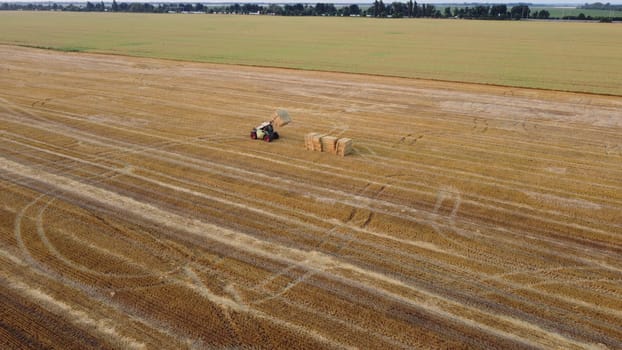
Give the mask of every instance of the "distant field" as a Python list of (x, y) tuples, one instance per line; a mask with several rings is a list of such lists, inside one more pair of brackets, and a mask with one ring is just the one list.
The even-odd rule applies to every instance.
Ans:
[(618, 42), (622, 35), (622, 25), (591, 23), (505, 22), (446, 20), (382, 20), (363, 18), (308, 18), (206, 15), (173, 15), (85, 13), (1, 12), (0, 17), (0, 43), (42, 47), (71, 51), (82, 51), (219, 63), (270, 66), (422, 78), (622, 95), (622, 46)]

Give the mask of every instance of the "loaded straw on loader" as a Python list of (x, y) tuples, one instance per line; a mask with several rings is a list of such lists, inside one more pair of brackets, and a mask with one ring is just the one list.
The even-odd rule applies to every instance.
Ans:
[(280, 109), (275, 112), (273, 117), (270, 121), (264, 122), (251, 130), (250, 135), (251, 139), (258, 139), (270, 142), (279, 138), (278, 132), (274, 130), (274, 126), (279, 127), (285, 126), (291, 122), (291, 118), (286, 110)]

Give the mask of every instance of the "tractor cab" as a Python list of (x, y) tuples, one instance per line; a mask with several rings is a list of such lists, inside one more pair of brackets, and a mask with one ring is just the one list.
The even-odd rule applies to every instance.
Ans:
[(250, 135), (252, 139), (258, 139), (263, 140), (267, 142), (271, 142), (271, 141), (279, 138), (278, 132), (274, 131), (273, 124), (272, 126), (272, 121), (268, 121), (263, 123), (256, 127), (252, 130)]
[(251, 130), (250, 135), (251, 139), (258, 139), (270, 142), (279, 138), (279, 134), (274, 130), (274, 126), (281, 127), (286, 125), (291, 122), (291, 118), (288, 113), (288, 112), (282, 109), (278, 109), (275, 113), (272, 119), (269, 121), (264, 122)]

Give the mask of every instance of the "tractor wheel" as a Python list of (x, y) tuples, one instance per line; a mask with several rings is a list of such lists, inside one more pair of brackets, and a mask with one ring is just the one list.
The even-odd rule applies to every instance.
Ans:
[(279, 139), (279, 135), (278, 132), (275, 131), (272, 136), (272, 137), (274, 140)]
[(253, 138), (253, 140), (257, 139), (257, 135), (256, 131), (251, 131), (250, 136), (252, 140)]
[(269, 135), (265, 135), (263, 139), (265, 142), (271, 142), (272, 140)]

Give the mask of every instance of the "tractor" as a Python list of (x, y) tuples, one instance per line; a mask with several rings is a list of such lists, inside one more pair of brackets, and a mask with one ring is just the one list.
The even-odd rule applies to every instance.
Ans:
[(291, 122), (291, 118), (286, 110), (280, 109), (275, 112), (273, 117), (270, 121), (264, 122), (251, 130), (250, 135), (251, 139), (256, 139), (263, 140), (266, 142), (270, 142), (279, 138), (278, 132), (274, 130), (274, 126), (281, 127), (286, 125)]
[(274, 129), (272, 125), (272, 121), (268, 121), (270, 122), (265, 122), (258, 126), (253, 129), (250, 134), (251, 139), (258, 139), (263, 140), (266, 142), (270, 142), (279, 138), (279, 134)]

